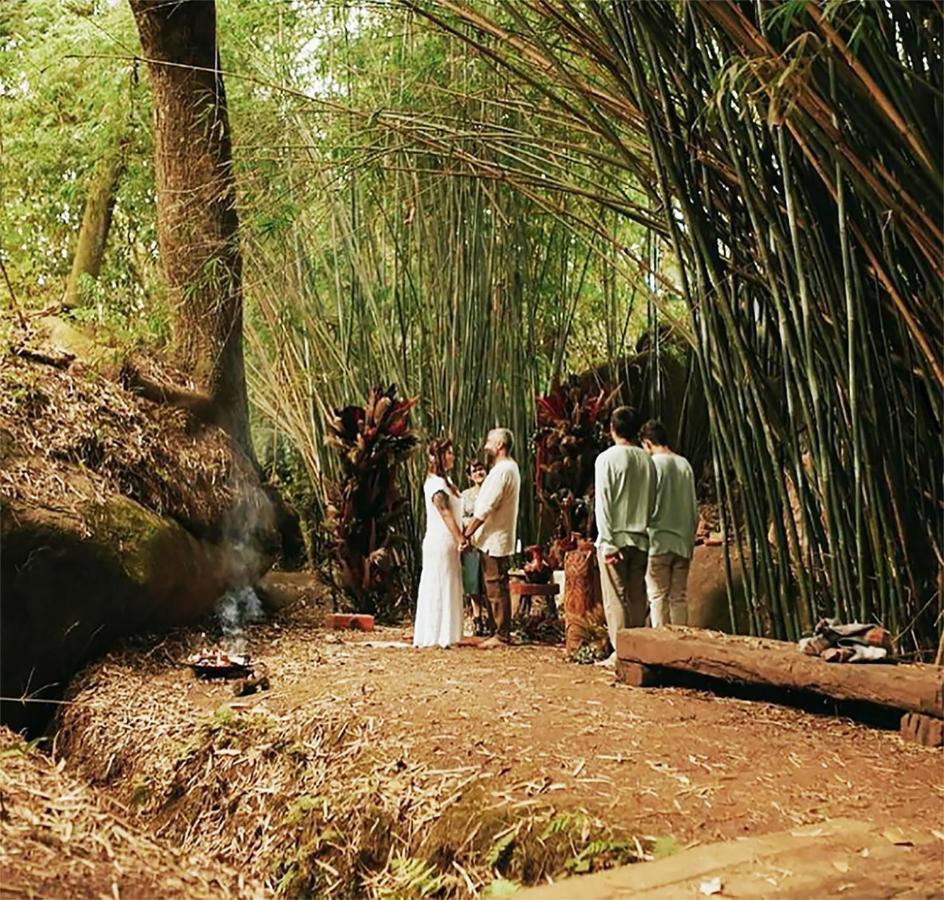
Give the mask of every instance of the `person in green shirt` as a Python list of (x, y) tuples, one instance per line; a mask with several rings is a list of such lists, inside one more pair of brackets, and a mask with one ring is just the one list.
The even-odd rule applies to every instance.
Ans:
[(655, 506), (648, 527), (648, 566), (646, 578), (651, 625), (656, 628), (666, 624), (688, 625), (686, 588), (698, 519), (698, 512), (694, 476), (689, 461), (669, 448), (666, 428), (658, 420), (650, 420), (642, 426), (640, 436), (643, 448), (650, 454), (656, 473), (656, 493)]
[(645, 625), (647, 606), (645, 577), (649, 544), (647, 529), (655, 500), (656, 475), (652, 461), (645, 451), (635, 444), (639, 425), (639, 415), (630, 407), (622, 406), (612, 412), (610, 430), (614, 445), (601, 453), (595, 461), (594, 510), (598, 536), (596, 542), (605, 615), (610, 642), (614, 652), (604, 664), (615, 667), (617, 631), (625, 627), (641, 627)]

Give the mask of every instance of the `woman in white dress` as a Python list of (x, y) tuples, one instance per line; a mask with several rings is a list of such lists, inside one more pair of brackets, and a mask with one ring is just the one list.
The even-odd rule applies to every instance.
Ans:
[(430, 442), (428, 470), (424, 491), (427, 525), (422, 547), (422, 567), (418, 594), (413, 643), (415, 647), (447, 647), (458, 642), (462, 635), (462, 604), (463, 594), (459, 550), (466, 545), (459, 524), (461, 517), (461, 502), (459, 494), (449, 475), (455, 460), (451, 439), (438, 439)]

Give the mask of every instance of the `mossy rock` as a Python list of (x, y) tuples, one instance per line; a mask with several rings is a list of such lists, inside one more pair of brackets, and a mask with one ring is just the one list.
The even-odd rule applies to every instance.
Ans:
[[(162, 630), (198, 619), (212, 610), (217, 599), (235, 581), (232, 554), (223, 547), (197, 540), (181, 526), (118, 494), (71, 504), (68, 509), (11, 502), (0, 509), (0, 540), (4, 549), (0, 563), (0, 615), (4, 626), (0, 635), (0, 677), (5, 697), (56, 698), (77, 669), (123, 635)], [(15, 728), (32, 727), (45, 720), (51, 711), (47, 704), (5, 701), (0, 704), (0, 719)]]

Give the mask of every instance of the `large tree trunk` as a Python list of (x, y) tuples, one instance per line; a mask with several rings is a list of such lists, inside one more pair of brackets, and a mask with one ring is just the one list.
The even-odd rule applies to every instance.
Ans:
[(164, 0), (130, 0), (149, 72), (154, 105), (158, 237), (162, 260), (174, 306), (174, 338), (180, 364), (190, 373), (199, 391), (206, 393), (214, 420), (224, 427), (252, 458), (243, 354), (241, 264), (228, 114), (216, 42), (215, 3), (211, 0), (199, 2), (168, 2)]
[(66, 307), (76, 307), (80, 301), (80, 279), (85, 274), (97, 279), (100, 272), (112, 219), (117, 187), (125, 166), (125, 142), (121, 142), (104, 156), (95, 168), (90, 178), (83, 216), (72, 267), (67, 283), (63, 302)]

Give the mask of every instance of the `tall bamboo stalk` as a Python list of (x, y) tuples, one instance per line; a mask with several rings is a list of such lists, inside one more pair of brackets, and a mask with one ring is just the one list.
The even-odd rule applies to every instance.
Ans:
[[(573, 126), (571, 158), (597, 159), (602, 151), (650, 201), (648, 213), (613, 205), (640, 220), (662, 219), (655, 232), (671, 246), (689, 309), (708, 400), (719, 493), (752, 594), (754, 627), (792, 639), (822, 614), (877, 619), (897, 633), (905, 650), (929, 652), (939, 641), (942, 605), (934, 584), (941, 564), (943, 320), (939, 299), (944, 257), (941, 148), (944, 136), (942, 9), (932, 3), (787, 3), (777, 0), (694, 2), (569, 3), (564, 0), (511, 0), (495, 14), (474, 3), (403, 3), (438, 28), (466, 36), (467, 41)], [(578, 169), (555, 180), (562, 191), (581, 187)]]

